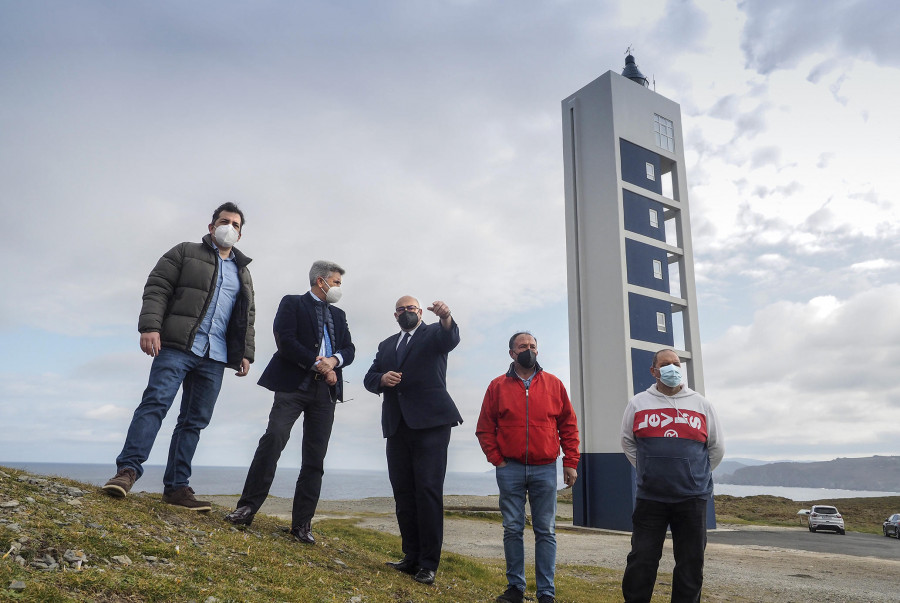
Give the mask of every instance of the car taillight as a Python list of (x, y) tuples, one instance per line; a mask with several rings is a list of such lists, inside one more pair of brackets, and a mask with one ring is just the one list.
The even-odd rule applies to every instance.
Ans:
[(837, 518), (842, 518), (841, 514), (839, 513), (834, 516)]
[(811, 514), (810, 512), (810, 517), (817, 517), (818, 515), (817, 513), (813, 512)]

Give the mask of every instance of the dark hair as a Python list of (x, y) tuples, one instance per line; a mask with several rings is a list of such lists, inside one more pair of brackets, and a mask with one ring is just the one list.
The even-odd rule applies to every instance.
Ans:
[(513, 350), (514, 345), (517, 338), (521, 335), (528, 335), (535, 339), (535, 344), (537, 344), (537, 340), (535, 336), (531, 332), (525, 331), (519, 331), (512, 335), (509, 341), (509, 350)]
[(240, 216), (241, 222), (240, 229), (241, 231), (245, 223), (244, 215), (235, 203), (231, 202), (226, 202), (221, 205), (214, 211), (211, 224), (215, 223), (223, 211), (231, 213), (236, 213)]

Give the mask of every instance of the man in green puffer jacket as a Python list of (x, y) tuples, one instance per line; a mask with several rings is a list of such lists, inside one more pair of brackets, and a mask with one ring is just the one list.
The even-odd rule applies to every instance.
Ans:
[(160, 427), (181, 386), (183, 390), (180, 413), (172, 436), (164, 479), (163, 501), (198, 511), (210, 511), (210, 503), (196, 500), (189, 484), (191, 462), (199, 440), (200, 432), (210, 421), (226, 367), (235, 369), (238, 377), (246, 376), (254, 359), (255, 311), (253, 285), (247, 265), (252, 260), (233, 247), (241, 237), (244, 215), (234, 203), (225, 203), (216, 210), (201, 243), (186, 242), (173, 247), (157, 263), (145, 285), (139, 323), (141, 350), (154, 358), (147, 387), (132, 419), (122, 451), (116, 460), (117, 472), (102, 488), (113, 497), (124, 498), (143, 472), (142, 464), (147, 460)]

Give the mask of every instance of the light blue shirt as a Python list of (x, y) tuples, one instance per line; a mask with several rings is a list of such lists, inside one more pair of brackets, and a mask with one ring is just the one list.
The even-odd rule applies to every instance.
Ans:
[[(536, 368), (533, 373), (526, 379), (524, 379), (519, 376), (520, 380), (522, 380), (526, 389), (528, 389), (533, 379), (537, 373), (537, 372)], [(518, 377), (518, 373), (516, 373), (517, 375)]]
[(226, 332), (233, 307), (240, 288), (240, 283), (233, 250), (227, 259), (222, 259), (216, 246), (216, 257), (218, 262), (217, 279), (210, 303), (197, 331), (191, 351), (198, 356), (204, 356), (208, 353), (211, 359), (222, 362), (227, 362)]

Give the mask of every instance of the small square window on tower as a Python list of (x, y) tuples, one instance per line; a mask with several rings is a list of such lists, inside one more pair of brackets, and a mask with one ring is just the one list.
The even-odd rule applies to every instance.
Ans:
[(666, 332), (666, 315), (661, 312), (656, 312), (657, 322), (657, 328), (659, 332)]
[(662, 268), (662, 264), (660, 260), (653, 259), (653, 271), (655, 279), (663, 279)]
[(646, 176), (648, 180), (655, 181), (655, 171), (654, 166), (651, 162), (646, 162)]
[(653, 209), (649, 209), (649, 219), (651, 227), (655, 228), (659, 228), (658, 214), (657, 210)]
[(670, 152), (674, 152), (674, 125), (672, 121), (654, 113), (653, 128), (657, 146)]

